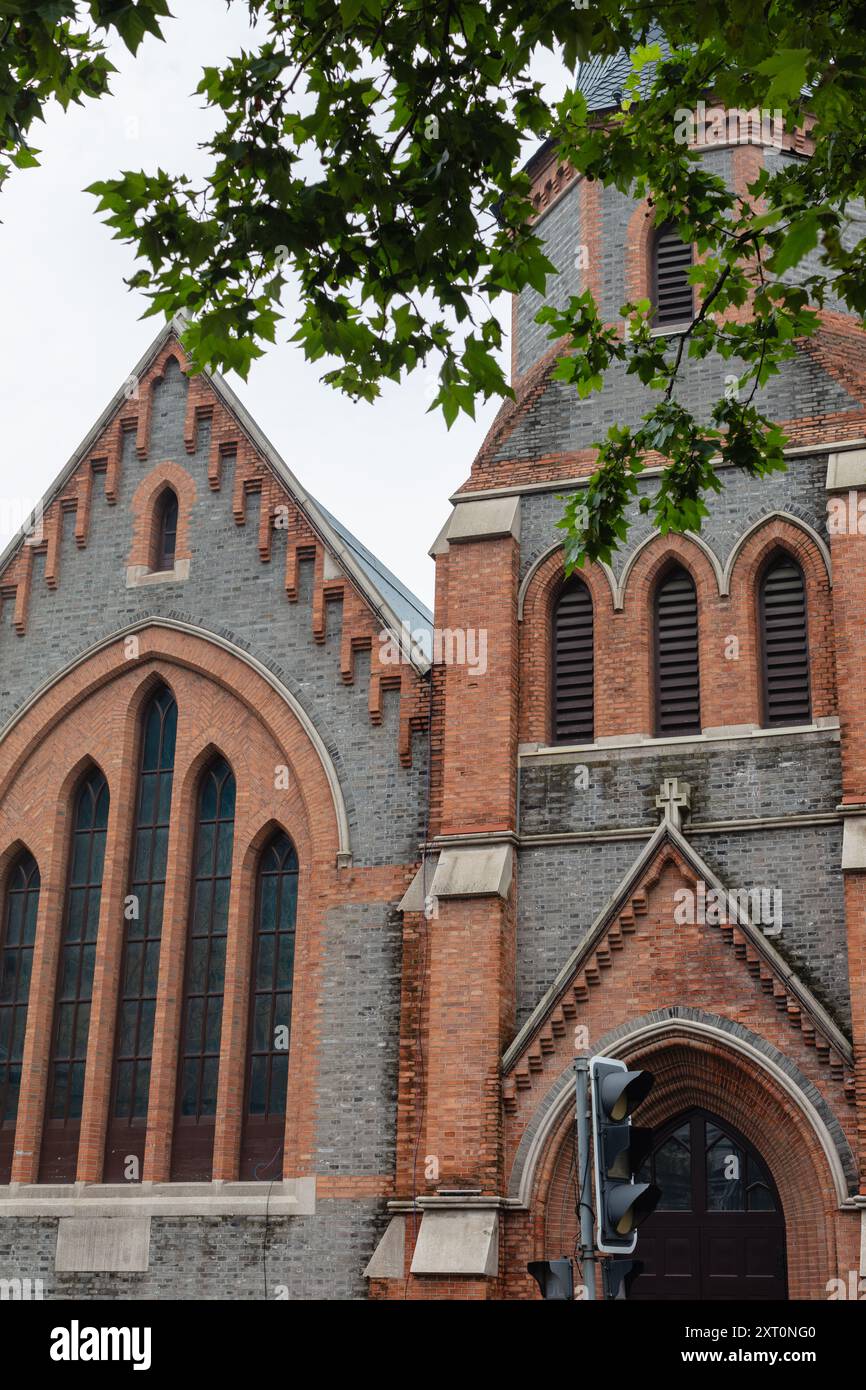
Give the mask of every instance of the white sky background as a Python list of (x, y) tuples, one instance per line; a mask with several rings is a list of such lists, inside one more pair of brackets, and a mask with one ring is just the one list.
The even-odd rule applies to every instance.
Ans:
[[(197, 144), (207, 138), (217, 119), (194, 93), (203, 65), (218, 65), (256, 40), (241, 2), (228, 9), (218, 0), (174, 0), (175, 19), (164, 22), (165, 44), (146, 37), (135, 60), (119, 42), (110, 51), (116, 68), (111, 96), (63, 112), (55, 106), (32, 130), (31, 141), (40, 151), (41, 168), (12, 172), (0, 196), (0, 391), (4, 448), (0, 471), (0, 550), (67, 461), (160, 328), (160, 318), (138, 319), (147, 301), (122, 283), (136, 268), (132, 249), (116, 241), (95, 212), (96, 200), (81, 190), (93, 181), (129, 169), (184, 171), (195, 177), (206, 164)], [(291, 305), (288, 318), (278, 327), (277, 341), (252, 368), (246, 384), (230, 373), (228, 381), (299, 480), (432, 608), (434, 573), (427, 551), (449, 511), (448, 495), (464, 481), (498, 404), (479, 405), (475, 423), (462, 416), (448, 432), (438, 411), (427, 414), (435, 373), (422, 367), (398, 385), (388, 383), (376, 404), (355, 403), (319, 381), (324, 365), (306, 363), (299, 348), (291, 344)], [(536, 74), (563, 86), (563, 69), (545, 54)]]

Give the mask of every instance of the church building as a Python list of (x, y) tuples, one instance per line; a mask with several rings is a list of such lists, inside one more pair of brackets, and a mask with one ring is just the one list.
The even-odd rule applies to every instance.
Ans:
[[(437, 576), (433, 615), (295, 477), (222, 378), (193, 374), (174, 329), (162, 330), (0, 560), (0, 1280), (40, 1281), (46, 1299), (533, 1299), (528, 1262), (576, 1253), (575, 1055), (602, 1054), (652, 1072), (655, 1084), (634, 1118), (655, 1131), (646, 1170), (663, 1195), (640, 1233), (634, 1298), (822, 1299), (855, 1295), (866, 1266), (866, 521), (866, 361), (863, 332), (837, 302), (820, 310), (821, 327), (762, 393), (762, 407), (788, 434), (787, 471), (756, 481), (728, 468), (701, 534), (657, 535), (634, 504), (628, 542), (612, 561), (565, 576), (559, 521), (567, 497), (584, 489), (610, 423), (637, 424), (653, 395), (618, 367), (589, 399), (552, 377), (559, 348), (535, 320), (542, 298), (530, 289), (513, 304), (512, 386), (431, 548)], [(543, 145), (528, 164), (540, 233), (559, 272), (548, 291), (557, 304), (590, 286), (609, 324), (627, 299), (650, 297), (657, 331), (675, 337), (696, 311), (687, 274), (694, 252), (644, 204), (580, 177)], [(702, 146), (702, 157), (743, 195), (761, 167), (809, 158), (807, 135), (739, 136)], [(685, 361), (679, 392), (689, 407), (708, 408), (725, 390), (731, 363)], [(623, 59), (590, 64), (581, 82), (592, 111), (613, 110), (624, 83)], [(659, 470), (647, 468), (639, 490), (652, 493)]]

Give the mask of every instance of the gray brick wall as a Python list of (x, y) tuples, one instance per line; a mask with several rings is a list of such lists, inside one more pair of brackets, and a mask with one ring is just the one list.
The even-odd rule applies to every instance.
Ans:
[(151, 1223), (150, 1266), (146, 1273), (55, 1274), (56, 1218), (0, 1220), (0, 1278), (42, 1279), (45, 1299), (137, 1300), (141, 1299), (254, 1300), (285, 1298), (296, 1300), (366, 1298), (367, 1285), (362, 1273), (388, 1220), (378, 1201), (319, 1201), (315, 1216), (283, 1218), (215, 1217), (154, 1218)]
[[(661, 394), (643, 386), (634, 375), (628, 375), (625, 364), (615, 362), (607, 372), (603, 388), (582, 400), (573, 386), (553, 381), (496, 451), (494, 460), (523, 460), (561, 452), (589, 449), (603, 439), (612, 423), (635, 427), (647, 412), (662, 400)], [(755, 405), (775, 420), (782, 421), (824, 413), (854, 410), (858, 403), (809, 358), (803, 355), (783, 365), (780, 373), (755, 395)], [(711, 407), (724, 391), (727, 376), (740, 374), (743, 365), (712, 354), (681, 376), (675, 394), (701, 421), (709, 421)]]
[[(694, 835), (694, 847), (727, 888), (778, 888), (781, 892), (782, 933), (772, 941), (843, 1027), (849, 1027), (850, 1014), (841, 858), (841, 827), (830, 825)], [(595, 843), (568, 843), (523, 848), (520, 854), (517, 953), (518, 1029), (528, 1017), (638, 857), (645, 842), (632, 840)]]
[(326, 928), (327, 958), (321, 981), (322, 1021), (318, 1064), (317, 1173), (380, 1174), (394, 1170), (401, 972), (401, 914), (371, 904), (347, 904), (328, 913)]
[(696, 837), (695, 843), (703, 858), (728, 887), (776, 887), (781, 895), (782, 933), (772, 941), (810, 987), (840, 1025), (850, 1032), (850, 1002), (843, 877), (840, 871), (842, 830), (839, 824)]
[[(19, 638), (11, 628), (11, 605), (5, 603), (0, 618), (0, 724), (46, 680), (98, 640), (145, 616), (170, 616), (229, 639), (268, 667), (296, 697), (316, 726), (334, 760), (347, 806), (354, 863), (361, 866), (414, 862), (420, 837), (426, 776), (426, 737), (415, 738), (411, 770), (399, 764), (399, 694), (385, 693), (382, 726), (372, 726), (368, 711), (369, 653), (357, 653), (355, 685), (345, 686), (340, 675), (341, 605), (327, 604), (327, 641), (318, 645), (312, 635), (313, 566), (301, 564), (298, 602), (289, 604), (284, 593), (285, 531), (275, 530), (271, 563), (261, 564), (257, 549), (259, 498), (248, 497), (246, 526), (238, 529), (232, 516), (233, 464), (227, 460), (219, 493), (208, 487), (209, 423), (200, 423), (197, 453), (188, 456), (182, 439), (187, 383), (177, 369), (170, 369), (154, 400), (149, 460), (136, 459), (133, 435), (126, 436), (117, 506), (108, 506), (100, 477), (95, 483), (87, 549), (76, 549), (72, 517), (66, 516), (60, 556), (60, 585), (53, 593), (44, 583), (44, 558), (36, 556), (27, 634)], [(393, 1171), (401, 958), (400, 922), (394, 903), (345, 903), (326, 922), (321, 999), (321, 1051), (314, 1081), (317, 1111), (316, 1161), (318, 1173), (377, 1174)], [(261, 1298), (263, 1221), (217, 1218), (154, 1221), (151, 1269), (146, 1276), (53, 1276), (54, 1222), (6, 1221), (0, 1231), (0, 1264), (43, 1276), (51, 1296)], [(287, 1283), (292, 1298), (357, 1298), (367, 1293), (361, 1274), (381, 1228), (381, 1202), (322, 1202), (314, 1218), (277, 1219), (269, 1224), (269, 1284)], [(128, 589), (124, 581), (132, 539), (131, 497), (154, 463), (171, 458), (194, 477), (197, 495), (191, 516), (191, 573), (184, 583)]]
[[(656, 825), (659, 815), (654, 803), (662, 779), (680, 775), (692, 788), (692, 820), (697, 822), (800, 815), (834, 811), (841, 795), (840, 748), (831, 731), (796, 736), (732, 740), (679, 745), (674, 749), (594, 751), (571, 762), (544, 763), (524, 762), (521, 772), (520, 830), (522, 834), (557, 834)], [(579, 761), (588, 767), (589, 786), (575, 789), (574, 768)]]
[[(709, 500), (710, 516), (704, 520), (701, 535), (724, 565), (739, 537), (758, 519), (775, 511), (785, 511), (802, 518), (827, 541), (825, 480), (827, 465), (826, 455), (791, 457), (785, 473), (772, 474), (763, 480), (749, 478), (732, 469), (721, 470), (722, 491)], [(521, 504), (521, 579), (540, 556), (562, 537), (555, 524), (563, 516), (565, 491), (557, 489), (551, 492), (524, 494)], [(630, 554), (652, 531), (649, 521), (640, 515), (637, 499), (627, 507), (626, 516), (630, 528), (627, 543), (613, 558), (612, 567), (617, 577), (621, 574)], [(650, 478), (640, 481), (638, 497), (654, 493), (657, 481)]]
[(552, 344), (548, 326), (534, 323), (537, 312), (548, 302), (562, 308), (572, 296), (580, 294), (584, 286), (582, 273), (576, 263), (576, 248), (579, 241), (579, 185), (573, 184), (541, 221), (537, 230), (547, 256), (559, 272), (555, 275), (549, 275), (543, 295), (529, 288), (519, 297), (517, 307), (517, 372), (522, 375)]
[[(334, 759), (347, 805), (356, 863), (412, 862), (418, 850), (420, 809), (425, 782), (426, 738), (415, 737), (411, 770), (400, 766), (398, 750), (399, 693), (385, 692), (382, 726), (372, 726), (367, 712), (369, 656), (358, 654), (354, 686), (345, 686), (339, 672), (341, 604), (327, 604), (328, 636), (324, 645), (312, 640), (312, 564), (305, 565), (298, 602), (289, 604), (284, 592), (285, 531), (275, 530), (271, 563), (261, 564), (257, 550), (258, 497), (247, 498), (247, 525), (238, 529), (232, 515), (233, 465), (225, 463), (221, 491), (212, 493), (207, 482), (209, 424), (200, 423), (197, 453), (188, 456), (183, 441), (186, 382), (178, 370), (170, 368), (154, 402), (150, 459), (136, 460), (133, 436), (127, 434), (117, 506), (108, 506), (100, 477), (94, 481), (91, 527), (86, 550), (75, 547), (73, 515), (66, 515), (60, 559), (60, 584), (53, 593), (44, 583), (44, 557), (36, 556), (27, 634), (19, 638), (12, 628), (12, 605), (4, 602), (0, 622), (0, 725), (43, 682), (98, 640), (147, 615), (172, 615), (224, 636), (254, 653), (292, 691), (312, 719)], [(156, 461), (172, 459), (191, 474), (198, 489), (192, 515), (190, 577), (183, 583), (126, 589), (125, 578), (132, 537), (131, 496)]]
[[(549, 276), (543, 295), (530, 288), (519, 297), (516, 322), (517, 372), (522, 375), (551, 345), (547, 327), (534, 322), (537, 311), (547, 303), (560, 307), (585, 288), (586, 274), (577, 265), (576, 253), (584, 234), (581, 229), (580, 206), (583, 184), (575, 182), (540, 220), (536, 227), (548, 257), (557, 268), (559, 274)], [(611, 187), (600, 189), (601, 237), (599, 244), (586, 247), (594, 270), (600, 282), (599, 309), (606, 323), (618, 319), (621, 307), (627, 298), (625, 276), (625, 249), (628, 227), (635, 206), (629, 195)], [(726, 180), (730, 172), (730, 151), (706, 151), (700, 162)]]
[(517, 1029), (534, 1009), (639, 854), (642, 841), (623, 841), (580, 845), (562, 844), (521, 849), (519, 860), (518, 879), (519, 889), (516, 968), (517, 980)]
[[(851, 202), (846, 210), (846, 220), (842, 229), (842, 242), (847, 249), (851, 249), (866, 233), (866, 209), (860, 199)], [(808, 277), (815, 274), (826, 274), (827, 268), (823, 262), (820, 245), (809, 252), (798, 266), (785, 273), (782, 278), (788, 283), (802, 283)], [(765, 152), (766, 165), (772, 174), (802, 166), (802, 158), (788, 152), (769, 147)], [(851, 312), (831, 290), (826, 295), (825, 308), (846, 313)]]

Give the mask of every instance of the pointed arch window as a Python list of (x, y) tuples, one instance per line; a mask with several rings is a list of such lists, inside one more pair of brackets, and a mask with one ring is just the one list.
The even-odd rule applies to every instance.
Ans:
[(191, 902), (187, 936), (175, 1131), (172, 1155), (172, 1178), (176, 1180), (211, 1180), (225, 976), (225, 965), (235, 814), (236, 780), (226, 759), (217, 756), (208, 766), (199, 783)]
[(138, 1177), (143, 1162), (164, 901), (178, 708), (170, 690), (163, 685), (151, 697), (143, 712), (134, 829), (117, 1018), (104, 1181), (130, 1180), (128, 1158), (138, 1158)]
[(656, 737), (662, 737), (701, 734), (697, 595), (693, 580), (684, 568), (676, 566), (667, 571), (657, 586), (655, 597), (655, 674), (656, 696)]
[(683, 241), (674, 223), (667, 222), (657, 229), (652, 245), (652, 294), (655, 311), (653, 321), (655, 328), (692, 322), (694, 313), (693, 287), (687, 277), (693, 263), (693, 249), (691, 244)]
[(172, 571), (175, 567), (179, 504), (177, 495), (172, 488), (166, 488), (161, 495), (157, 504), (155, 554), (153, 567), (155, 571)]
[(40, 1181), (69, 1182), (75, 1180), (82, 1109), (92, 993), (109, 809), (109, 788), (103, 773), (94, 767), (86, 776), (75, 797), (69, 865), (55, 998), (45, 1120), (39, 1176)]
[(246, 1069), (244, 1123), (241, 1151), (240, 1178), (271, 1180), (281, 1176), (285, 1125), (289, 1038), (291, 1022), (298, 881), (298, 858), (292, 842), (282, 830), (274, 835), (260, 856), (257, 880)]
[(810, 668), (805, 586), (802, 568), (787, 552), (780, 552), (770, 560), (763, 573), (759, 588), (759, 607), (762, 662), (764, 724), (768, 727), (811, 722)]
[(10, 1181), (19, 1097), (33, 953), (41, 882), (39, 868), (32, 854), (25, 850), (14, 861), (7, 875), (0, 933), (0, 1184)]
[(592, 741), (594, 734), (594, 688), (593, 609), (589, 587), (580, 579), (574, 576), (563, 586), (554, 608), (552, 641), (553, 741), (557, 743), (579, 743)]

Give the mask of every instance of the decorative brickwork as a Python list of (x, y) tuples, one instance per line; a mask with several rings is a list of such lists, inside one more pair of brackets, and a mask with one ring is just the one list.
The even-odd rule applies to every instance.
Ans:
[[(354, 681), (354, 653), (370, 651), (369, 713), (372, 724), (382, 723), (382, 695), (387, 689), (400, 692), (399, 754), (403, 766), (412, 766), (412, 736), (427, 726), (427, 689), (409, 662), (393, 665), (388, 658), (388, 646), (379, 637), (387, 625), (345, 575), (324, 579), (325, 544), (310, 524), (303, 511), (241, 429), (208, 380), (202, 376), (189, 378), (183, 439), (188, 454), (197, 450), (200, 423), (207, 420), (211, 429), (208, 480), (212, 492), (222, 489), (222, 462), (229, 457), (235, 462), (231, 510), (237, 527), (246, 526), (248, 497), (260, 497), (257, 534), (258, 555), (263, 565), (270, 562), (274, 527), (287, 533), (285, 584), (288, 601), (298, 601), (298, 565), (307, 559), (314, 562), (315, 582), (312, 605), (312, 629), (316, 642), (325, 642), (327, 603), (342, 600), (341, 676), (345, 683)], [(189, 366), (181, 344), (172, 336), (157, 354), (130, 398), (125, 398), (83, 462), (44, 511), (43, 534), (21, 544), (0, 575), (0, 617), (4, 599), (14, 599), (14, 629), (21, 637), (27, 633), (34, 554), (46, 554), (45, 583), (53, 591), (60, 584), (59, 557), (62, 513), (74, 511), (76, 545), (87, 547), (94, 474), (104, 474), (106, 500), (117, 503), (125, 435), (134, 430), (138, 460), (149, 458), (154, 398), (171, 366), (188, 373)], [(135, 524), (127, 571), (151, 570), (153, 511), (160, 490), (171, 483), (180, 498), (176, 561), (190, 560), (196, 485), (187, 470), (174, 462), (162, 461), (137, 486), (130, 505)]]
[(191, 556), (190, 531), (192, 523), (192, 511), (196, 496), (195, 483), (189, 474), (175, 463), (167, 461), (155, 466), (138, 485), (131, 502), (133, 518), (133, 543), (127, 566), (139, 566), (146, 569), (153, 568), (158, 501), (167, 486), (171, 486), (178, 498), (178, 522), (175, 561), (189, 560)]
[[(806, 583), (813, 718), (823, 718), (836, 713), (835, 674), (830, 582), (824, 559), (806, 531), (777, 517), (749, 532), (736, 553), (730, 576), (730, 594), (720, 595), (718, 578), (700, 545), (686, 537), (656, 537), (638, 551), (627, 573), (621, 610), (615, 611), (609, 578), (598, 565), (587, 567), (581, 576), (590, 588), (596, 613), (595, 634), (596, 738), (650, 734), (653, 727), (652, 600), (657, 577), (674, 558), (691, 572), (698, 590), (702, 724), (706, 729), (762, 723), (758, 658), (757, 587), (762, 564), (781, 548), (794, 556), (802, 567)], [(521, 742), (550, 742), (552, 605), (564, 577), (563, 550), (555, 550), (535, 568), (525, 593), (520, 638), (521, 660)]]
[[(563, 581), (559, 484), (589, 477), (609, 424), (634, 425), (651, 404), (647, 391), (623, 370), (587, 400), (551, 377), (560, 351), (534, 322), (539, 294), (530, 290), (514, 305), (514, 398), (500, 409), (460, 494), (510, 492), (463, 506), (436, 545), (436, 613), (432, 666), (393, 641), (405, 615), (430, 618), (310, 499), (222, 381), (192, 374), (180, 341), (166, 329), (49, 495), (39, 529), (8, 552), (0, 579), (0, 901), (13, 858), (26, 846), (42, 875), (12, 1179), (37, 1183), (75, 787), (87, 768), (101, 768), (111, 793), (76, 1177), (95, 1186), (103, 1177), (143, 708), (158, 682), (169, 686), (178, 710), (143, 1176), (163, 1198), (170, 1185), (199, 773), (218, 754), (237, 780), (212, 1173), (197, 1210), (152, 1216), (149, 1270), (108, 1275), (54, 1271), (57, 1213), (45, 1185), (0, 1225), (0, 1253), (8, 1267), (45, 1277), (54, 1297), (258, 1297), (263, 1238), (271, 1277), (297, 1297), (364, 1297), (363, 1271), (387, 1232), (368, 1290), (374, 1299), (536, 1298), (525, 1264), (573, 1241), (573, 1063), (576, 1047), (647, 1065), (657, 1077), (641, 1120), (656, 1127), (697, 1106), (736, 1128), (767, 1164), (783, 1210), (789, 1295), (822, 1299), (828, 1280), (859, 1268), (860, 1217), (852, 1196), (866, 1193), (866, 652), (866, 563), (860, 534), (827, 535), (825, 454), (866, 434), (864, 330), (828, 303), (818, 332), (769, 384), (761, 404), (804, 449), (784, 474), (757, 481), (728, 468), (700, 536), (656, 536), (638, 505), (658, 484), (652, 471), (640, 478), (625, 550), (583, 572), (593, 603), (594, 747), (551, 747), (551, 614)], [(229, 1213), (241, 1162), (258, 856), (278, 829), (297, 847), (299, 878), (283, 1170), (288, 1188)], [(652, 209), (572, 172), (545, 146), (529, 166), (540, 235), (560, 274), (545, 291), (558, 305), (590, 286), (611, 322), (624, 299), (648, 293)], [(763, 729), (758, 594), (765, 565), (783, 550), (804, 572), (812, 724)], [(655, 739), (653, 596), (669, 565), (686, 568), (697, 590), (701, 736)], [(784, 896), (772, 934), (748, 919), (683, 918), (677, 910), (703, 879), (738, 892), (758, 887)], [(726, 145), (705, 157), (744, 196), (758, 171), (809, 147), (802, 131), (777, 150)], [(179, 497), (175, 568), (151, 574), (156, 506), (169, 485)], [(719, 393), (730, 363), (685, 361), (682, 399), (698, 411)], [(469, 1241), (436, 1266), (436, 1222), (462, 1215), (489, 1240), (482, 1259)], [(484, 637), (484, 669), (436, 644), (442, 634)], [(658, 791), (672, 780), (691, 788), (682, 826)], [(100, 1192), (113, 1211), (132, 1199)]]

